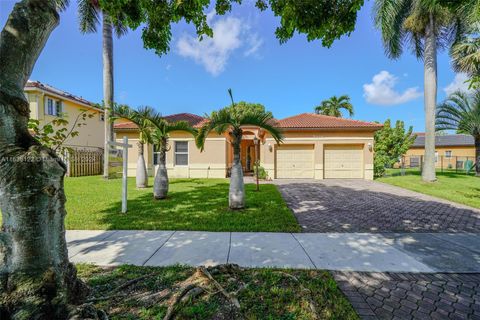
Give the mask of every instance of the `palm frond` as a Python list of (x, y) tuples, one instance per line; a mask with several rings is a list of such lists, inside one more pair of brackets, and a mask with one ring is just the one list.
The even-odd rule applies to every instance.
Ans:
[(232, 118), (227, 108), (223, 108), (217, 112), (213, 112), (207, 117), (207, 121), (205, 123), (198, 131), (196, 138), (196, 145), (202, 152), (204, 149), (206, 139), (211, 132), (214, 131), (220, 134), (228, 130), (229, 127), (237, 125)]
[(275, 139), (277, 143), (281, 143), (284, 137), (281, 129), (275, 126), (273, 117), (269, 113), (258, 111), (256, 111), (245, 113), (238, 121), (241, 126), (251, 125), (256, 126), (268, 132)]
[(83, 33), (93, 33), (97, 31), (97, 25), (99, 24), (100, 14), (99, 7), (91, 0), (78, 0), (78, 15), (80, 31)]
[(456, 92), (452, 94), (444, 101), (437, 106), (436, 127), (437, 130), (454, 130), (459, 133), (469, 134), (473, 136), (477, 136), (480, 135), (480, 92), (476, 91), (473, 95), (469, 95), (463, 92)]

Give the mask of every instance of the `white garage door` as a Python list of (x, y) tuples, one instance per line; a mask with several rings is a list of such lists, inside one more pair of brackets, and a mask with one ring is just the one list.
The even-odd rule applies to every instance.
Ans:
[(364, 178), (363, 152), (363, 145), (334, 145), (330, 146), (326, 145), (324, 149), (324, 179), (336, 179), (359, 178)]
[(314, 178), (314, 145), (283, 145), (278, 147), (276, 154), (276, 178), (281, 179)]

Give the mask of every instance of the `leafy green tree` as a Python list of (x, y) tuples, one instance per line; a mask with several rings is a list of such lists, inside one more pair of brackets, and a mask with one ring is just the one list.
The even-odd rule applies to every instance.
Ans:
[(121, 118), (126, 119), (134, 123), (138, 127), (139, 133), (139, 139), (137, 144), (138, 150), (138, 156), (136, 172), (136, 184), (137, 188), (148, 188), (148, 175), (144, 157), (144, 148), (145, 144), (152, 143), (152, 130), (151, 119), (159, 116), (158, 113), (151, 107), (146, 106), (135, 109), (123, 104), (124, 105), (117, 105), (114, 109), (114, 115), (113, 120)]
[(78, 12), (80, 29), (82, 33), (93, 33), (97, 31), (97, 26), (99, 23), (99, 16), (102, 15), (102, 46), (103, 68), (103, 84), (105, 129), (104, 158), (104, 178), (108, 178), (109, 166), (109, 148), (108, 141), (113, 141), (113, 123), (110, 119), (110, 114), (114, 104), (114, 79), (113, 74), (114, 70), (113, 61), (113, 30), (114, 28), (118, 37), (126, 33), (127, 29), (122, 24), (118, 23), (112, 25), (112, 19), (106, 14), (102, 13), (98, 0), (77, 0), (78, 4)]
[(425, 161), (422, 173), (422, 179), (427, 182), (436, 181), (435, 168), (435, 113), (437, 94), (437, 51), (442, 48), (449, 47), (454, 40), (459, 38), (463, 29), (459, 23), (461, 19), (457, 16), (453, 10), (436, 1), (422, 0), (375, 0), (375, 21), (377, 28), (381, 30), (386, 55), (391, 58), (396, 59), (401, 56), (405, 45), (409, 45), (416, 57), (424, 61), (424, 98), (425, 120)]
[(410, 127), (406, 132), (403, 121), (397, 121), (395, 127), (392, 127), (390, 119), (386, 120), (382, 129), (376, 132), (374, 138), (375, 142), (374, 149), (374, 175), (377, 177), (383, 176), (387, 167), (392, 167), (408, 150), (415, 140), (416, 136), (412, 134), (413, 127)]
[[(3, 226), (0, 237), (0, 301), (9, 301), (0, 305), (0, 316), (7, 318), (44, 319), (65, 319), (69, 313), (72, 301), (81, 304), (87, 292), (85, 284), (77, 278), (75, 267), (69, 263), (64, 231), (65, 197), (63, 180), (66, 170), (52, 150), (38, 144), (28, 131), (28, 102), (24, 96), (23, 89), (50, 35), (60, 21), (59, 12), (66, 7), (68, 0), (21, 0), (13, 8), (0, 34), (0, 64), (2, 68), (0, 75), (0, 164), (0, 208)], [(158, 54), (167, 53), (172, 36), (171, 24), (183, 20), (194, 25), (199, 37), (213, 34), (208, 24), (206, 12), (213, 1), (164, 1), (154, 6), (150, 0), (98, 0), (103, 13), (107, 13), (114, 23), (135, 29), (142, 25), (142, 39), (146, 48), (154, 49)], [(325, 46), (331, 45), (334, 40), (353, 31), (357, 13), (364, 0), (271, 0), (267, 1), (259, 0), (256, 5), (263, 10), (270, 6), (276, 16), (280, 17), (280, 25), (275, 34), (284, 43), (297, 32), (306, 34), (308, 40), (320, 39)], [(217, 0), (215, 6), (217, 14), (225, 14), (237, 0)], [(35, 156), (42, 161), (28, 162), (9, 161), (9, 159)], [(78, 309), (70, 317), (81, 313)]]
[(152, 117), (149, 119), (152, 125), (153, 129), (151, 136), (153, 144), (159, 154), (158, 157), (158, 168), (154, 182), (154, 198), (158, 200), (167, 198), (169, 184), (168, 174), (166, 166), (166, 153), (169, 149), (169, 137), (171, 132), (178, 131), (186, 132), (196, 136), (197, 130), (191, 126), (188, 122), (184, 121), (174, 122), (173, 123), (169, 122), (162, 117), (158, 115)]
[(342, 113), (341, 110), (343, 109), (347, 111), (351, 118), (354, 114), (353, 106), (350, 102), (350, 97), (347, 95), (343, 95), (339, 97), (333, 96), (327, 100), (322, 101), (321, 104), (315, 107), (315, 113), (319, 114), (336, 117), (342, 117)]
[(33, 119), (29, 119), (28, 127), (32, 134), (35, 140), (44, 146), (53, 150), (61, 154), (73, 151), (70, 147), (64, 145), (65, 141), (69, 138), (78, 136), (79, 134), (78, 128), (86, 125), (86, 120), (93, 117), (95, 115), (84, 110), (77, 115), (72, 125), (69, 128), (69, 121), (65, 118), (61, 116), (41, 126), (39, 120)]
[(457, 133), (471, 135), (474, 137), (475, 144), (476, 166), (476, 176), (480, 178), (480, 90), (477, 90), (471, 95), (459, 91), (452, 94), (443, 102), (437, 106), (437, 115), (436, 126), (437, 130), (455, 130)]
[(207, 121), (200, 129), (196, 139), (197, 147), (203, 151), (205, 147), (205, 142), (208, 136), (212, 132), (219, 134), (228, 134), (233, 148), (233, 163), (231, 171), (229, 194), (229, 207), (232, 209), (243, 209), (245, 206), (245, 191), (243, 177), (243, 171), (240, 158), (240, 148), (243, 135), (243, 126), (256, 126), (266, 131), (279, 143), (281, 143), (283, 136), (280, 129), (274, 126), (272, 114), (257, 106), (259, 105), (254, 103), (250, 109), (246, 103), (239, 107), (234, 103), (231, 90), (228, 91), (232, 100), (232, 105), (213, 112), (207, 117)]

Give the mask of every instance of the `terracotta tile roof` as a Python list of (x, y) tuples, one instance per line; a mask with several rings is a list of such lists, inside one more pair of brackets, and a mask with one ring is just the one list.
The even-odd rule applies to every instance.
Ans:
[(305, 129), (312, 129), (317, 128), (321, 129), (338, 128), (367, 128), (378, 129), (382, 127), (382, 124), (361, 121), (349, 119), (340, 118), (329, 116), (321, 115), (313, 113), (304, 113), (297, 115), (278, 120), (278, 125), (280, 128)]
[(44, 84), (38, 81), (32, 81), (28, 80), (26, 84), (24, 89), (28, 91), (29, 90), (36, 88), (62, 97), (66, 99), (72, 100), (79, 103), (93, 108), (97, 108), (95, 104), (87, 100), (64, 91), (56, 88), (47, 84)]
[[(180, 114), (175, 114), (163, 117), (168, 121), (170, 122), (187, 121), (191, 125), (196, 128), (199, 128), (206, 120), (206, 119), (200, 116), (194, 114), (186, 113), (178, 113)], [(134, 130), (138, 128), (139, 127), (135, 124), (131, 122), (125, 122), (121, 123), (117, 123), (114, 125), (114, 129), (117, 130)]]

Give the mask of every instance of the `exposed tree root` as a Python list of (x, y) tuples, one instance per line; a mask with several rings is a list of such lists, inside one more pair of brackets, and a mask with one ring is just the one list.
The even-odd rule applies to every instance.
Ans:
[(217, 282), (206, 268), (202, 267), (198, 268), (214, 285), (236, 308), (240, 309), (240, 304), (237, 298), (231, 295)]

